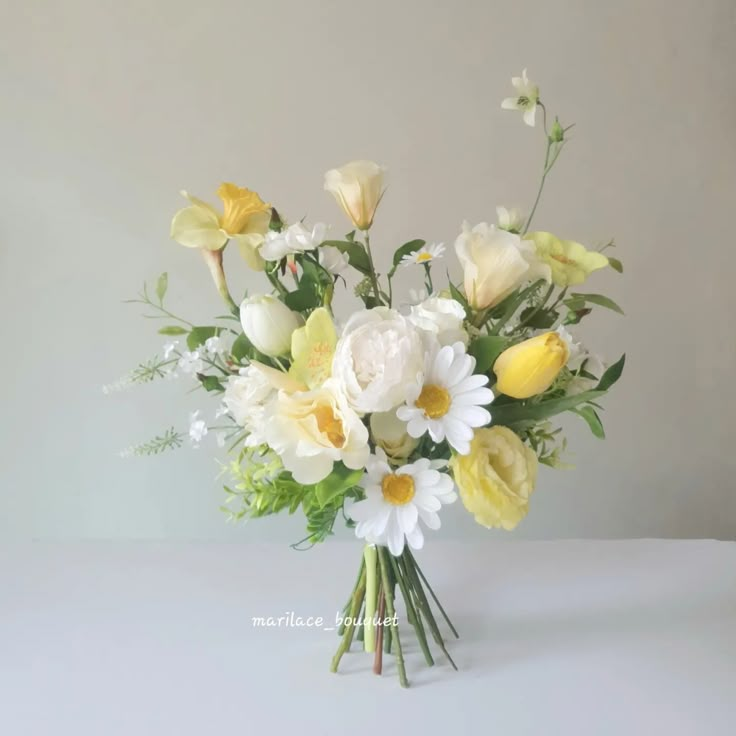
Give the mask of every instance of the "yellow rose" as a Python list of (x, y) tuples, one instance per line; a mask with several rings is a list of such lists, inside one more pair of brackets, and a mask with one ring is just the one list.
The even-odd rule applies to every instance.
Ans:
[(263, 270), (264, 262), (258, 251), (268, 230), (271, 217), (271, 205), (263, 202), (257, 193), (230, 183), (224, 183), (218, 188), (217, 193), (223, 203), (223, 214), (218, 213), (212, 206), (185, 192), (181, 193), (191, 202), (191, 206), (185, 208), (176, 213), (171, 223), (171, 237), (183, 246), (219, 252), (231, 238), (237, 242), (242, 255), (250, 267), (256, 270)]
[(489, 528), (498, 527), (512, 531), (528, 512), (529, 498), (535, 487), (538, 467), (537, 457), (531, 449), (525, 445), (514, 432), (503, 426), (477, 429), (468, 455), (454, 455), (449, 463), (464, 506), (471, 513), (479, 524)]
[(604, 268), (609, 265), (608, 258), (600, 253), (593, 251), (589, 251), (582, 245), (574, 241), (560, 239), (548, 232), (533, 232), (524, 237), (533, 241), (536, 249), (537, 257), (551, 267), (552, 282), (561, 288), (582, 284), (593, 271)]
[(549, 332), (526, 340), (507, 349), (495, 360), (493, 370), (497, 378), (497, 388), (499, 392), (517, 399), (525, 399), (543, 392), (550, 387), (561, 370), (567, 362), (569, 355), (569, 347), (557, 332)]
[(325, 173), (325, 190), (333, 194), (338, 203), (358, 230), (366, 231), (371, 227), (375, 213), (384, 192), (384, 168), (371, 161), (353, 161), (338, 169), (333, 169)]

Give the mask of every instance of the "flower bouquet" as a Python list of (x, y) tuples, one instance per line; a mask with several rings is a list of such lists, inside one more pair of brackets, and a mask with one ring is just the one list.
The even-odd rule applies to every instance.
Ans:
[[(566, 440), (550, 419), (565, 411), (583, 418), (596, 437), (603, 437), (599, 401), (621, 375), (624, 359), (606, 367), (567, 332), (597, 307), (621, 311), (609, 297), (576, 290), (595, 271), (609, 267), (621, 272), (621, 262), (603, 253), (612, 243), (596, 249), (530, 227), (546, 181), (569, 137), (557, 117), (550, 125), (538, 89), (524, 74), (513, 80), (516, 95), (503, 101), (502, 108), (522, 110), (524, 123), (533, 127), (541, 110), (546, 148), (537, 196), (527, 216), (499, 206), (497, 224), (464, 225), (453, 246), (463, 274), (462, 283), (436, 284), (434, 266), (447, 253), (444, 245), (416, 239), (399, 246), (388, 264), (379, 260), (369, 235), (385, 190), (385, 169), (371, 161), (357, 161), (327, 172), (324, 183), (354, 227), (345, 237), (330, 237), (326, 225), (292, 221), (253, 191), (226, 182), (218, 188), (222, 211), (184, 192), (190, 204), (175, 214), (170, 230), (173, 240), (200, 253), (229, 312), (203, 324), (175, 316), (164, 304), (169, 281), (165, 273), (135, 300), (169, 323), (158, 331), (171, 338), (160, 356), (140, 365), (121, 384), (147, 382), (159, 377), (188, 376), (219, 400), (211, 422), (199, 411), (192, 415), (188, 436), (196, 446), (211, 432), (230, 454), (226, 510), (235, 520), (301, 511), (306, 518), (306, 536), (296, 547), (323, 542), (342, 519), (366, 543), (359, 556), (357, 580), (344, 605), (339, 645), (331, 665), (334, 672), (355, 640), (374, 658), (374, 671), (381, 673), (383, 656), (394, 656), (401, 685), (408, 685), (401, 636), (414, 635), (429, 666), (438, 650), (453, 664), (444, 631), (458, 635), (413, 554), (424, 546), (425, 534), (439, 529), (443, 508), (459, 499), (480, 525), (512, 530), (526, 514), (540, 463), (559, 468)], [(226, 282), (223, 255), (229, 244), (238, 249), (247, 267), (264, 275), (267, 290), (235, 301)], [(127, 454), (154, 454), (183, 444), (186, 434), (171, 429), (149, 442), (128, 449)], [(395, 295), (392, 281), (400, 269), (417, 272), (427, 293), (408, 299)], [(347, 316), (333, 313), (333, 292), (352, 278), (360, 307)]]

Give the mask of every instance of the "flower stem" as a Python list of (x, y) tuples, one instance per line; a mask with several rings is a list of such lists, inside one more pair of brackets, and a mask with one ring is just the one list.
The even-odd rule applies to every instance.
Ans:
[(341, 658), (349, 649), (352, 641), (355, 625), (355, 621), (362, 605), (365, 592), (365, 585), (366, 573), (363, 565), (361, 565), (361, 571), (351, 598), (350, 619), (346, 624), (344, 633), (340, 644), (332, 660), (330, 669), (333, 673), (337, 672)]
[(459, 634), (452, 623), (438, 599), (423, 572), (417, 563), (410, 550), (407, 546), (406, 551), (408, 557), (412, 564), (414, 569), (418, 574), (429, 592), (449, 627), (456, 638), (459, 638)]
[(379, 590), (378, 611), (378, 618), (374, 661), (373, 670), (374, 674), (381, 675), (382, 671), (383, 639), (383, 634), (385, 627), (383, 624), (383, 620), (385, 613), (385, 596), (382, 585)]
[(409, 685), (406, 673), (405, 665), (401, 643), (393, 596), (390, 589), (389, 572), (389, 564), (387, 558), (389, 552), (387, 548), (383, 547), (378, 547), (378, 554), (386, 607), (388, 614), (392, 621), (391, 626), (393, 630), (393, 636), (396, 647), (396, 659), (400, 683), (402, 687), (408, 687)]
[(365, 651), (370, 653), (375, 651), (376, 644), (375, 635), (375, 618), (378, 595), (377, 594), (377, 584), (378, 580), (377, 571), (377, 554), (375, 545), (367, 544), (364, 549), (364, 557), (366, 573), (366, 591), (365, 602), (366, 612), (364, 626), (364, 645)]
[(391, 556), (391, 563), (405, 603), (407, 611), (407, 617), (414, 628), (416, 632), (418, 640), (428, 666), (434, 666), (434, 660), (430, 652), (425, 631), (419, 614), (413, 602), (410, 588), (411, 584), (406, 573), (405, 560), (403, 557), (397, 558)]
[(364, 235), (366, 250), (369, 262), (370, 271), (369, 275), (373, 289), (375, 298), (378, 305), (382, 304), (381, 294), (371, 249), (369, 232), (364, 230)]
[(521, 236), (525, 235), (528, 231), (540, 200), (545, 184), (547, 176), (552, 169), (564, 145), (565, 141), (558, 143), (553, 142), (548, 136), (547, 139), (545, 157), (543, 171), (535, 201), (522, 231)]
[(239, 308), (233, 300), (228, 288), (223, 267), (223, 252), (224, 248), (217, 250), (200, 249), (203, 257), (210, 271), (211, 275), (220, 295), (227, 306), (234, 315), (239, 316)]

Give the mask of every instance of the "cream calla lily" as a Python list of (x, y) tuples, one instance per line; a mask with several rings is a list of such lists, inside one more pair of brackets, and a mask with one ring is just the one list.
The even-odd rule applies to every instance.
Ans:
[(550, 267), (537, 261), (533, 244), (522, 240), (518, 235), (485, 223), (481, 223), (471, 228), (468, 223), (464, 223), (462, 232), (455, 242), (455, 249), (464, 271), (464, 284), (466, 296), (471, 306), (476, 310), (480, 310), (495, 306), (525, 281), (550, 278)]
[(610, 264), (607, 257), (597, 251), (589, 251), (581, 244), (574, 241), (560, 239), (548, 232), (540, 232), (529, 233), (525, 238), (533, 242), (535, 246), (538, 258), (551, 267), (551, 278), (555, 285), (563, 288), (583, 283), (592, 272), (604, 268)]
[(366, 231), (371, 227), (376, 210), (383, 195), (385, 169), (372, 161), (361, 160), (351, 162), (339, 168), (330, 170), (325, 175), (325, 190), (333, 194), (338, 203), (358, 230)]
[(258, 251), (268, 230), (271, 214), (271, 205), (264, 203), (257, 193), (230, 183), (224, 183), (218, 188), (217, 193), (223, 203), (223, 212), (219, 213), (216, 209), (207, 203), (183, 191), (182, 195), (192, 204), (176, 213), (171, 223), (171, 237), (183, 246), (213, 251), (221, 250), (231, 238), (237, 242), (242, 255), (250, 267), (256, 270), (262, 270), (265, 264)]

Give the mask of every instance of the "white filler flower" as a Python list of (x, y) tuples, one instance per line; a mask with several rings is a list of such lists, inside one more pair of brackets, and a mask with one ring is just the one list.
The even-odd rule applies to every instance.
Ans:
[(466, 354), (464, 346), (459, 342), (451, 346), (445, 346), (435, 353), (428, 356), (425, 372), (420, 382), (409, 387), (406, 404), (397, 410), (397, 416), (407, 423), (407, 432), (413, 437), (420, 437), (427, 432), (435, 443), (446, 440), (458, 453), (464, 455), (470, 453), (470, 443), (474, 435), (473, 429), (490, 423), (491, 415), (483, 406), (489, 404), (493, 398), (493, 393), (486, 385), (489, 379), (484, 375), (473, 375), (476, 359)]
[(523, 111), (523, 120), (529, 126), (534, 127), (536, 110), (539, 100), (539, 87), (527, 78), (527, 70), (524, 69), (521, 77), (512, 77), (512, 83), (516, 91), (516, 96), (504, 99), (501, 104), (502, 109)]
[(392, 555), (397, 556), (403, 552), (405, 541), (414, 549), (420, 549), (424, 542), (424, 536), (419, 524), (420, 519), (429, 529), (438, 530), (441, 524), (438, 512), (442, 505), (454, 502), (457, 498), (452, 478), (430, 467), (431, 460), (424, 459), (393, 469), (389, 466), (383, 450), (377, 449), (376, 454), (369, 459), (363, 481), (365, 500), (356, 503), (345, 512), (356, 522), (356, 536), (374, 544), (387, 545)]

